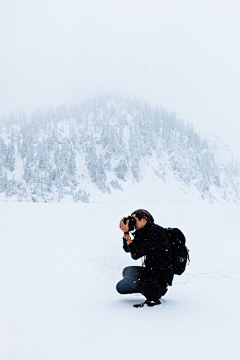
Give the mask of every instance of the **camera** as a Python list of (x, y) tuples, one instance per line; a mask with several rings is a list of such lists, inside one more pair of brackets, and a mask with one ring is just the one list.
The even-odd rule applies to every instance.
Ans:
[(123, 223), (126, 224), (129, 219), (128, 227), (129, 225), (129, 231), (133, 231), (135, 226), (136, 222), (135, 218), (131, 216), (127, 216), (129, 217), (124, 217), (123, 219)]

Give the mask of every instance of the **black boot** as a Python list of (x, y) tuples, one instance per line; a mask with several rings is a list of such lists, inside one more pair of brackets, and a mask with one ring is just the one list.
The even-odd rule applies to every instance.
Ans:
[(167, 293), (168, 289), (167, 288), (165, 289), (160, 289), (158, 292), (158, 297), (159, 299), (165, 295)]
[(144, 307), (146, 305), (150, 307), (157, 306), (155, 305), (160, 305), (161, 303), (159, 299), (154, 300), (150, 300), (146, 299), (143, 303), (133, 305), (133, 307), (137, 308), (142, 307)]

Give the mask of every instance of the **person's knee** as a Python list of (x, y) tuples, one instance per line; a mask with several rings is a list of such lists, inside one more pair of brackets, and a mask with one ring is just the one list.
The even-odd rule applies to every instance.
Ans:
[(118, 293), (123, 294), (124, 294), (123, 288), (122, 285), (122, 281), (119, 281), (116, 285), (116, 289)]
[(122, 274), (123, 278), (124, 278), (129, 275), (130, 271), (129, 268), (131, 267), (126, 267), (125, 269), (124, 267)]
[(135, 275), (136, 269), (136, 267), (134, 266), (129, 266), (123, 269), (123, 271), (122, 276), (123, 274), (123, 278), (127, 277), (131, 277)]
[(118, 293), (123, 294), (130, 294), (134, 292), (134, 290), (131, 284), (129, 284), (124, 278), (123, 280), (119, 281), (116, 286), (116, 289)]

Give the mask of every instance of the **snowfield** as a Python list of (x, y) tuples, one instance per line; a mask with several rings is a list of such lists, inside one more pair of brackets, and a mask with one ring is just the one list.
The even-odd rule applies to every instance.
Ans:
[[(240, 312), (239, 308), (240, 286), (240, 205), (214, 205), (199, 203), (185, 204), (151, 204), (135, 202), (131, 204), (46, 204), (0, 203), (1, 216), (0, 221), (1, 230), (0, 247), (0, 360), (111, 360), (157, 360), (161, 359), (174, 360), (240, 360)], [(191, 261), (185, 273), (181, 276), (177, 276), (159, 307), (134, 309), (132, 305), (143, 300), (141, 295), (120, 296), (114, 288), (121, 276), (122, 269), (129, 265), (139, 265), (141, 261), (134, 261), (122, 249), (121, 232), (118, 227), (120, 218), (141, 207), (148, 209), (154, 216), (156, 223), (166, 227), (171, 226), (179, 227), (186, 235)]]

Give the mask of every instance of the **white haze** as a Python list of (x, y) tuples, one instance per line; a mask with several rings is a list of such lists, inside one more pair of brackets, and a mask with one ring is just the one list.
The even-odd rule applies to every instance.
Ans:
[(22, 109), (28, 111), (51, 104), (75, 102), (86, 96), (90, 97), (104, 93), (123, 93), (145, 99), (174, 111), (187, 122), (192, 122), (197, 130), (216, 133), (234, 149), (237, 158), (240, 159), (240, 147), (238, 139), (240, 132), (240, 108), (238, 104), (240, 96), (240, 43), (240, 4), (238, 0), (194, 0), (175, 1), (171, 0), (127, 0), (101, 0), (51, 0), (47, 1), (25, 0), (0, 0), (0, 116)]

